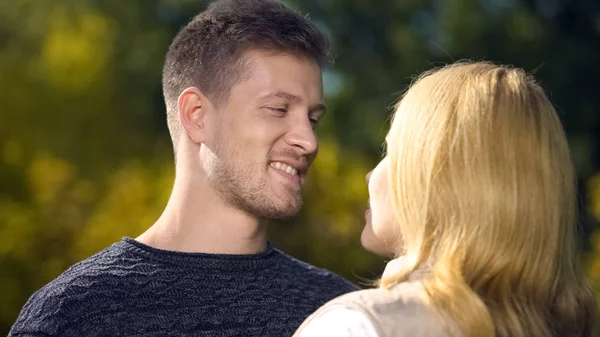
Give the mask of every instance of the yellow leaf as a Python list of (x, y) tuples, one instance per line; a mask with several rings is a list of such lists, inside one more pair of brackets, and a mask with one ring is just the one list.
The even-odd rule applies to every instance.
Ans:
[(60, 89), (75, 92), (83, 92), (89, 89), (90, 85), (99, 77), (104, 74), (111, 55), (111, 49), (113, 45), (113, 27), (108, 19), (91, 11), (80, 13), (76, 16), (69, 16), (65, 10), (59, 7), (51, 13), (49, 28), (42, 47), (41, 64), (51, 84)]

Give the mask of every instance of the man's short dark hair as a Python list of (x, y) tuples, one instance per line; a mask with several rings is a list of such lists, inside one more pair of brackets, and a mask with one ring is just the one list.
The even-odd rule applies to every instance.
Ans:
[(217, 105), (227, 100), (232, 86), (242, 79), (247, 72), (242, 55), (246, 51), (253, 49), (261, 49), (295, 55), (312, 59), (321, 65), (328, 60), (329, 40), (309, 20), (275, 0), (219, 0), (211, 4), (208, 9), (195, 17), (177, 34), (169, 48), (164, 64), (162, 84), (167, 110), (167, 122), (174, 146), (176, 146), (182, 130), (178, 115), (177, 102), (179, 95), (186, 87), (196, 86)]

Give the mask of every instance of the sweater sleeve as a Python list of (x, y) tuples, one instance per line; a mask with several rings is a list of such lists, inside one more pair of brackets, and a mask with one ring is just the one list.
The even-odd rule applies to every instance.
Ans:
[(300, 327), (300, 328), (293, 337), (379, 337), (373, 324), (366, 315), (356, 310), (338, 307), (327, 311), (316, 317)]

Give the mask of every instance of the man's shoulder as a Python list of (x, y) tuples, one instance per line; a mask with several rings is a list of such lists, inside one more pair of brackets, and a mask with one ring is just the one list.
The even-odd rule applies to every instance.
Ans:
[(36, 334), (55, 335), (72, 319), (85, 311), (85, 307), (94, 304), (89, 300), (99, 293), (110, 288), (111, 279), (115, 278), (115, 272), (119, 266), (124, 264), (120, 251), (113, 245), (80, 262), (73, 265), (56, 278), (38, 290), (28, 299), (14, 325), (9, 336), (17, 336), (21, 334)]
[(40, 298), (65, 297), (76, 297), (79, 293), (87, 294), (92, 289), (106, 285), (105, 283), (121, 274), (120, 270), (125, 270), (129, 269), (136, 264), (135, 258), (120, 248), (118, 244), (114, 244), (81, 261), (74, 264), (53, 280), (43, 287), (32, 296), (31, 301)]
[(358, 290), (360, 289), (358, 286), (329, 270), (317, 267), (294, 257), (279, 250), (276, 251), (281, 255), (284, 262), (281, 267), (286, 269), (286, 275), (297, 278), (299, 280), (307, 281), (316, 286), (337, 289), (340, 294)]

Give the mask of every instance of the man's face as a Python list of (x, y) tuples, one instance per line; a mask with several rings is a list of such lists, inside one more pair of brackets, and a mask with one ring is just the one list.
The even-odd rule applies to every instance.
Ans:
[(249, 75), (232, 87), (227, 101), (223, 103), (217, 111), (207, 116), (206, 141), (201, 148), (202, 163), (212, 185), (229, 204), (260, 218), (273, 219), (288, 219), (296, 215), (302, 207), (302, 189), (308, 169), (317, 154), (318, 146), (314, 127), (323, 114), (321, 69), (315, 61), (284, 54), (275, 54), (263, 51), (250, 51), (246, 53)]

